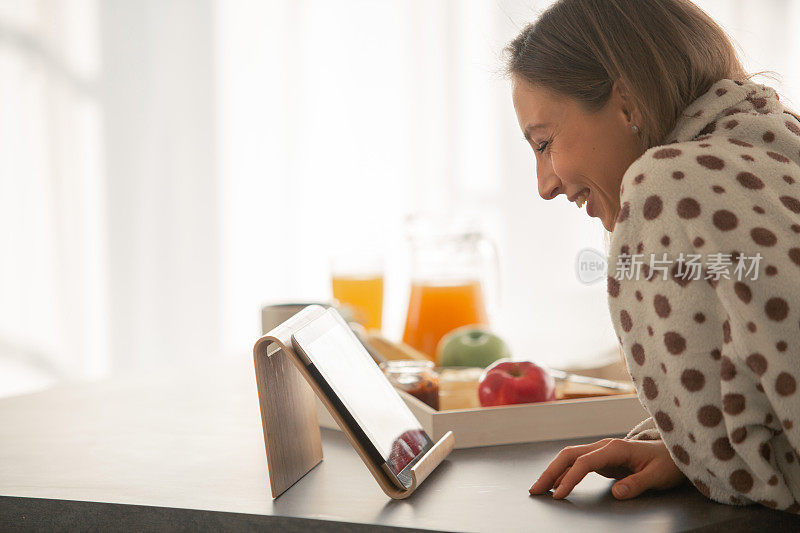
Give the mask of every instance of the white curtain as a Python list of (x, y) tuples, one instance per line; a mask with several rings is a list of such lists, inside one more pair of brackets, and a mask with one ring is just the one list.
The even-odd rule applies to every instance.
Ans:
[[(512, 1), (326, 0), (71, 0), (0, 2), (0, 270), (0, 394), (36, 388), (60, 379), (100, 376), (108, 372), (221, 357), (246, 357), (259, 332), (258, 309), (266, 302), (328, 299), (330, 254), (356, 246), (379, 247), (387, 254), (386, 334), (398, 338), (404, 317), (406, 288), (402, 221), (407, 212), (424, 211), (477, 214), (500, 248), (503, 291), (496, 328), (508, 338), (516, 355), (564, 365), (615, 349), (616, 343), (606, 305), (604, 284), (582, 285), (573, 273), (576, 253), (585, 246), (603, 250), (602, 225), (562, 199), (546, 202), (538, 196), (533, 157), (518, 130), (502, 68), (502, 46), (551, 2)], [(774, 70), (784, 76), (779, 82), (767, 79), (788, 103), (800, 102), (800, 66), (794, 59), (800, 51), (800, 1), (715, 0), (697, 2), (732, 34), (750, 70)]]

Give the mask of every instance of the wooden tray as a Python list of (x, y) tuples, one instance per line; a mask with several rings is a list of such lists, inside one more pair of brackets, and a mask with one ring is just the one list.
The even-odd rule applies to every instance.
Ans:
[[(601, 437), (617, 434), (624, 434), (637, 424), (649, 416), (635, 394), (563, 400), (530, 404), (443, 411), (436, 411), (416, 398), (402, 391), (398, 391), (434, 442), (450, 430), (455, 436), (455, 449), (505, 444), (543, 441), (596, 436)], [(318, 403), (318, 418), (320, 426), (329, 428), (338, 429), (332, 418), (325, 416), (328, 410)]]

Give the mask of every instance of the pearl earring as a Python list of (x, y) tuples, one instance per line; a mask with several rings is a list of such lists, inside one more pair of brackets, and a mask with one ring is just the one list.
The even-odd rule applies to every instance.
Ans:
[(633, 125), (632, 128), (633, 132), (635, 133), (639, 133), (639, 127), (637, 125)]

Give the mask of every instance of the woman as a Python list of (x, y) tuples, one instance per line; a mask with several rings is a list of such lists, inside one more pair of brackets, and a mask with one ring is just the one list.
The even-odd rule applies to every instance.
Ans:
[(514, 104), (520, 126), (535, 153), (539, 192), (545, 200), (563, 194), (580, 207), (587, 198), (587, 215), (598, 218), (612, 234), (609, 257), (608, 298), (612, 320), (640, 400), (652, 416), (622, 438), (563, 449), (529, 490), (536, 495), (554, 489), (553, 498), (564, 498), (590, 470), (618, 479), (611, 491), (619, 499), (633, 498), (648, 489), (667, 489), (688, 480), (709, 499), (738, 506), (753, 503), (797, 513), (800, 503), (800, 318), (800, 119), (783, 107), (774, 89), (750, 81), (723, 30), (688, 0), (560, 0), (508, 45)]

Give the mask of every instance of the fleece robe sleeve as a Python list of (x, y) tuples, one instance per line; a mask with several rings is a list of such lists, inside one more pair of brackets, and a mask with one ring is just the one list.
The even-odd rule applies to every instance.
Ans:
[[(678, 467), (703, 494), (717, 501), (735, 504), (760, 503), (767, 506), (797, 512), (796, 495), (800, 495), (800, 393), (796, 392), (800, 369), (798, 326), (800, 294), (795, 270), (800, 267), (800, 244), (790, 228), (794, 215), (779, 199), (781, 194), (765, 193), (743, 159), (731, 157), (728, 138), (709, 138), (702, 143), (684, 142), (649, 150), (626, 171), (621, 195), (622, 207), (614, 232), (609, 259), (609, 310), (640, 400), (651, 416), (631, 431), (626, 439), (662, 439)], [(756, 205), (758, 210), (773, 210), (773, 217), (743, 223)], [(776, 163), (753, 151), (752, 156), (766, 159), (765, 165)], [(727, 269), (715, 268), (720, 262), (731, 261)]]

